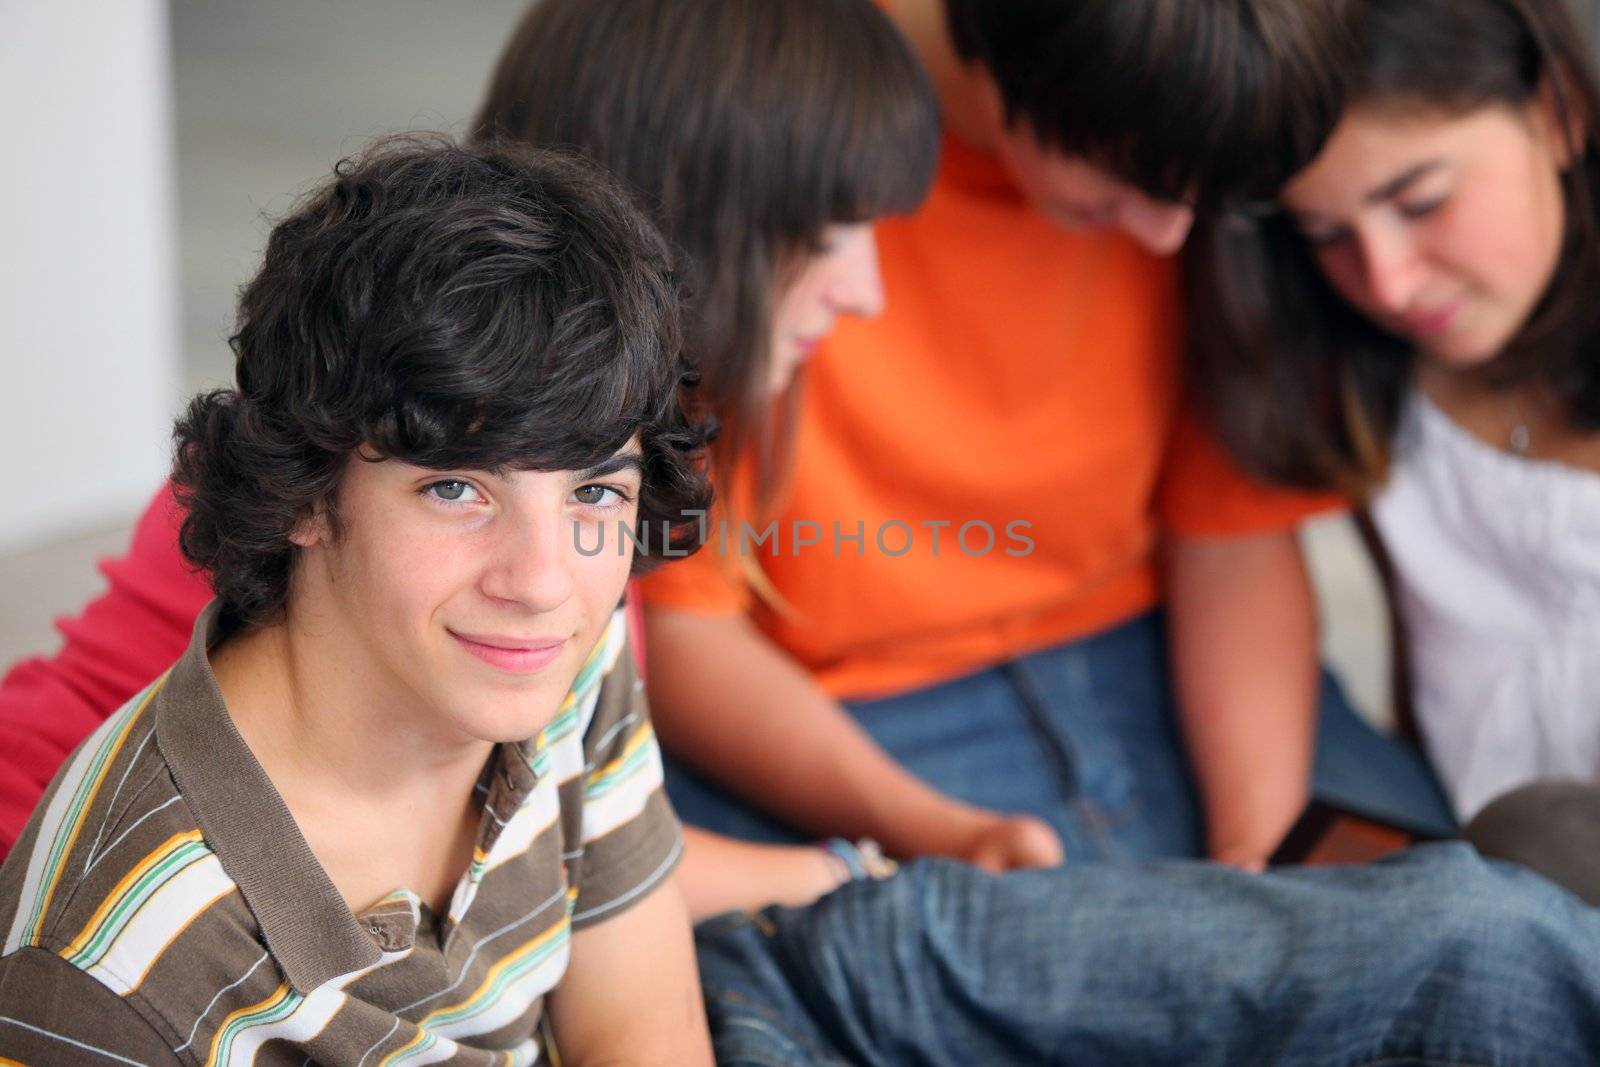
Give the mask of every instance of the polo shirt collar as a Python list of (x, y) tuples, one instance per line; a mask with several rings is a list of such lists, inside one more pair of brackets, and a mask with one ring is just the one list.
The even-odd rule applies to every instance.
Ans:
[(188, 648), (174, 667), (156, 702), (156, 742), (178, 786), (194, 813), (207, 842), (255, 916), (268, 948), (297, 992), (305, 994), (336, 977), (374, 965), (383, 955), (372, 935), (356, 919), (310, 849), (279, 793), (236, 729), (226, 709), (206, 652), (218, 640), (218, 605), (214, 600), (197, 619)]

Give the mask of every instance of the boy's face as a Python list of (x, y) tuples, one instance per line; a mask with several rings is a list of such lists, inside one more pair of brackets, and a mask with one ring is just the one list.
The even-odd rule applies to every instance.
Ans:
[(1172, 255), (1180, 249), (1193, 223), (1193, 208), (1183, 203), (1156, 199), (1092, 162), (1047, 146), (1025, 119), (1008, 124), (1000, 92), (992, 78), (984, 76), (979, 83), (980, 114), (987, 125), (992, 143), (1015, 183), (1034, 208), (1057, 225), (1074, 230), (1112, 229), (1123, 232), (1155, 255)]
[(1156, 199), (1090, 162), (1044, 146), (1026, 123), (1021, 121), (998, 138), (999, 154), (1020, 189), (1038, 211), (1059, 225), (1069, 229), (1119, 229), (1155, 255), (1172, 255), (1180, 249), (1193, 223), (1193, 210), (1186, 204)]
[(337, 497), (342, 535), (333, 539), (321, 522), (307, 522), (294, 536), (302, 549), (291, 588), (289, 624), (334, 644), (365, 690), (443, 741), (516, 741), (530, 737), (550, 721), (617, 605), (630, 571), (632, 548), (619, 530), (635, 520), (641, 481), (638, 444), (631, 443), (600, 467), (587, 471), (438, 471), (391, 460), (372, 462), (350, 458)]

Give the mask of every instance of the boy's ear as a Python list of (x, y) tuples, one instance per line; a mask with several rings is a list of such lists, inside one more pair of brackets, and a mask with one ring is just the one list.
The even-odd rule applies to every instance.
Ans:
[(304, 516), (296, 523), (289, 536), (290, 541), (299, 548), (306, 549), (330, 542), (332, 538), (331, 528), (325, 506), (319, 503), (310, 514)]
[(1563, 64), (1555, 60), (1541, 78), (1535, 105), (1537, 119), (1549, 143), (1558, 167), (1565, 171), (1582, 152), (1593, 116), (1586, 114), (1583, 98), (1577, 91), (1577, 83)]

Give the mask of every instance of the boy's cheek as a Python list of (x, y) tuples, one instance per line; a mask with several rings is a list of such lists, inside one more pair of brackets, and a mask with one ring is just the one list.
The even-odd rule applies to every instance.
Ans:
[(569, 545), (574, 573), (581, 579), (576, 583), (577, 594), (592, 605), (606, 604), (606, 615), (620, 597), (629, 577), (635, 548), (627, 533), (632, 527), (628, 520), (612, 520), (597, 523), (573, 524), (572, 533), (573, 540)]

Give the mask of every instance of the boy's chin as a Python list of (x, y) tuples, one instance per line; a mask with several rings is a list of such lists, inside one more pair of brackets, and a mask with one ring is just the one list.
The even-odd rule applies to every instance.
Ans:
[(553, 708), (548, 713), (535, 715), (526, 713), (487, 717), (479, 715), (467, 727), (465, 732), (480, 741), (496, 744), (519, 744), (533, 739), (555, 719), (555, 712)]
[(496, 687), (492, 690), (476, 689), (470, 697), (459, 692), (452, 694), (449, 706), (441, 710), (457, 732), (465, 737), (488, 743), (519, 743), (535, 737), (556, 718), (570, 687), (571, 679), (544, 678), (539, 685), (521, 687), (519, 691)]

